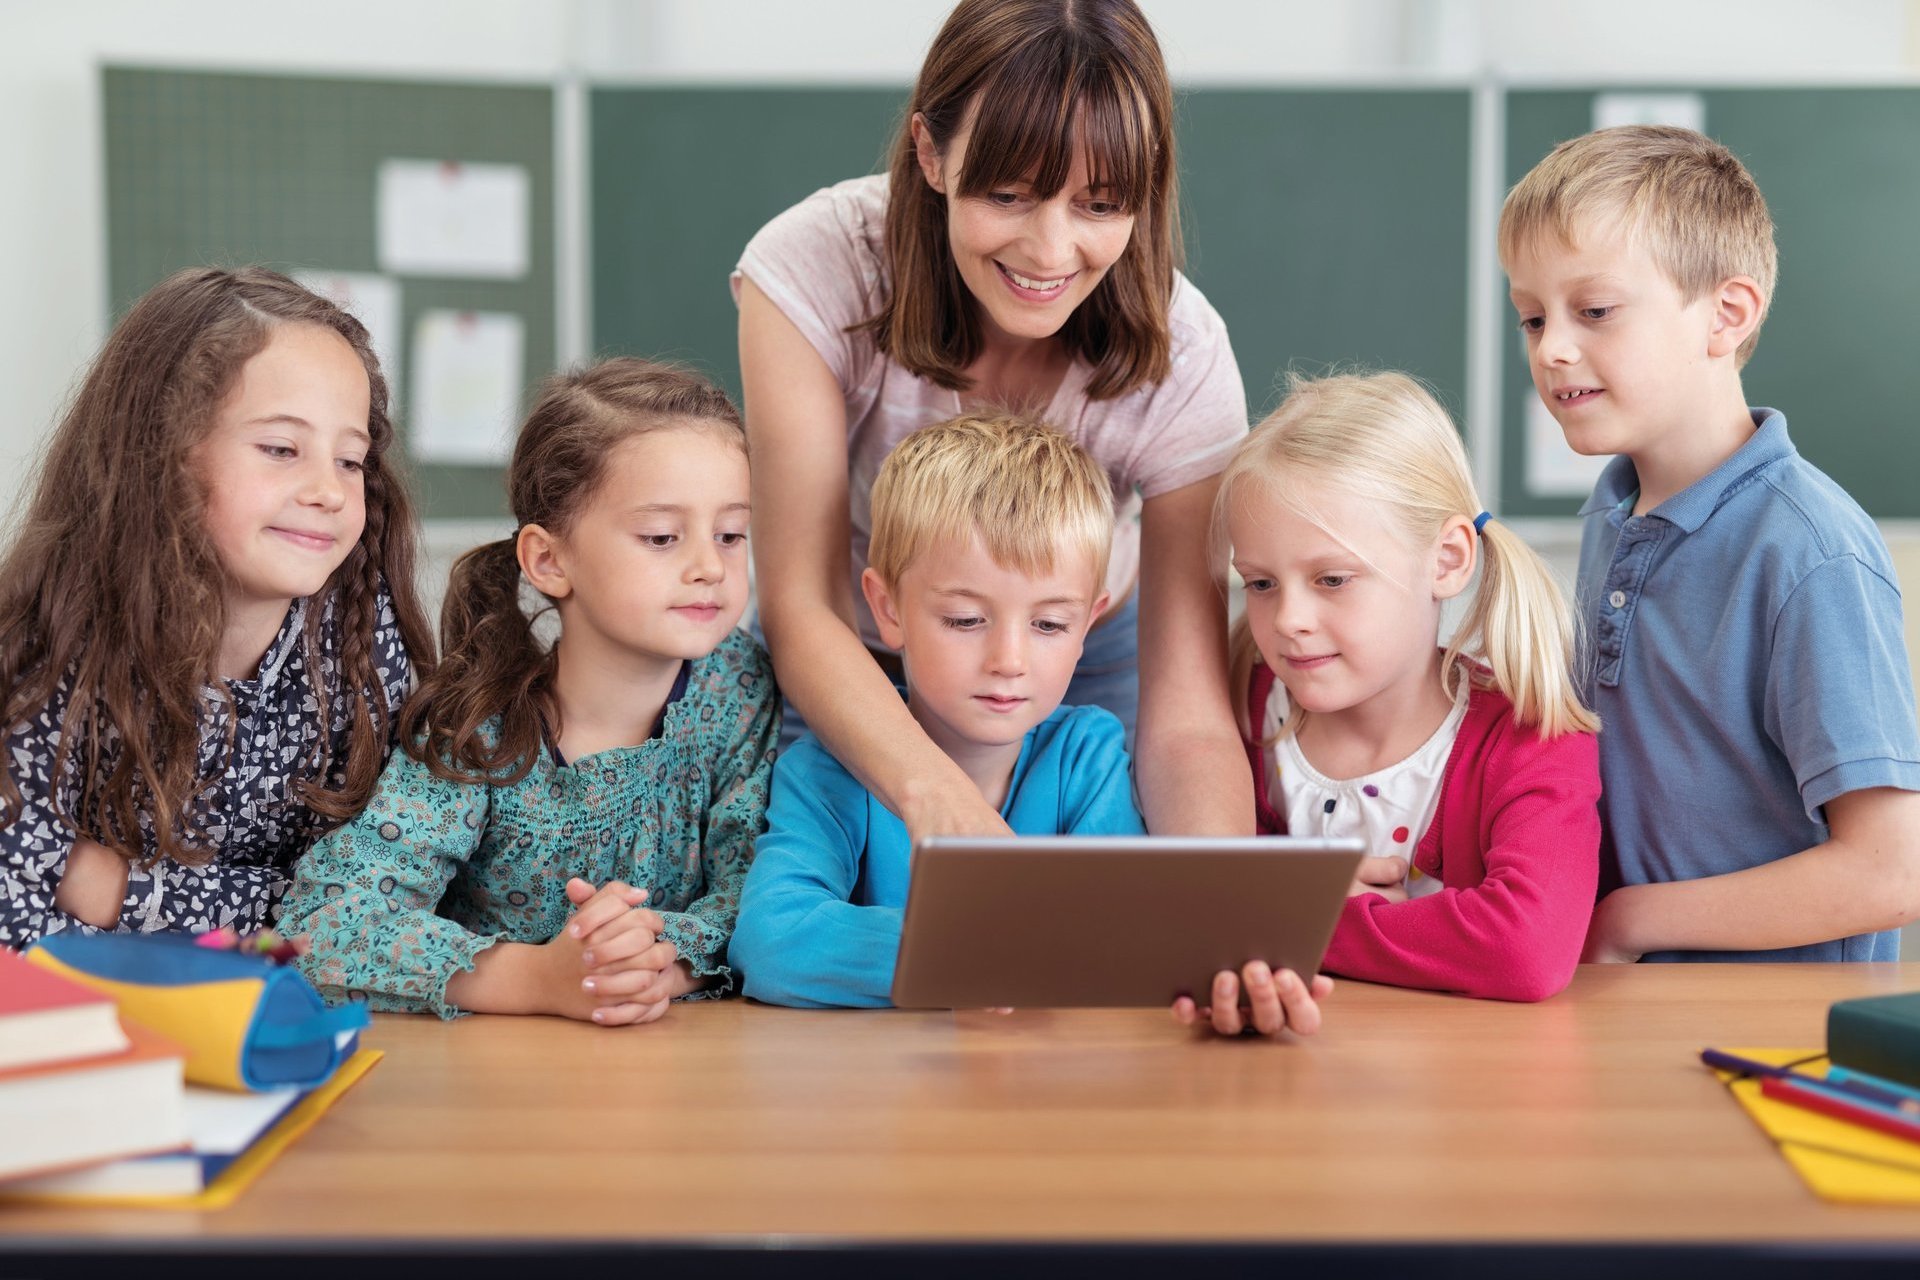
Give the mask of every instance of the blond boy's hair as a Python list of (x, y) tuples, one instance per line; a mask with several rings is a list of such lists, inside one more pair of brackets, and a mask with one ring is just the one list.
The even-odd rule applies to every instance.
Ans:
[(931, 547), (944, 542), (967, 543), (976, 533), (992, 558), (1003, 567), (1031, 575), (1050, 571), (1062, 551), (1084, 550), (1092, 561), (1096, 594), (1104, 582), (1113, 533), (1114, 509), (1111, 484), (1099, 465), (1069, 437), (1044, 423), (1018, 414), (967, 414), (913, 431), (887, 456), (871, 488), (870, 565), (889, 586), (897, 586), (904, 571)]
[[(1733, 276), (1749, 276), (1760, 288), (1763, 308), (1771, 301), (1777, 277), (1777, 251), (1772, 220), (1756, 181), (1727, 147), (1694, 131), (1678, 127), (1634, 125), (1598, 130), (1559, 144), (1508, 193), (1499, 220), (1498, 251), (1507, 266), (1548, 232), (1570, 246), (1576, 233), (1597, 219), (1618, 218), (1623, 229), (1648, 248), (1658, 265), (1690, 303)], [(1758, 342), (1758, 325), (1736, 351), (1737, 366), (1744, 367)]]
[[(1416, 380), (1401, 372), (1305, 377), (1293, 375), (1286, 400), (1239, 445), (1223, 472), (1213, 514), (1213, 551), (1222, 574), (1230, 551), (1229, 522), (1236, 510), (1276, 505), (1292, 511), (1343, 543), (1345, 531), (1332, 528), (1318, 510), (1317, 496), (1333, 490), (1360, 499), (1411, 546), (1429, 547), (1453, 517), (1472, 518), (1482, 509), (1459, 436), (1445, 409)], [(1462, 656), (1485, 662), (1492, 684), (1511, 700), (1516, 719), (1545, 738), (1598, 728), (1597, 717), (1579, 701), (1570, 677), (1573, 647), (1571, 610), (1543, 560), (1514, 533), (1491, 519), (1482, 526), (1479, 586), (1444, 655), (1442, 682), (1450, 695), (1456, 690)], [(1246, 616), (1236, 621), (1231, 642), (1232, 687), (1244, 690), (1257, 656)], [(1282, 732), (1297, 732), (1306, 715), (1296, 707)], [(1243, 725), (1250, 737), (1259, 733), (1259, 724)]]

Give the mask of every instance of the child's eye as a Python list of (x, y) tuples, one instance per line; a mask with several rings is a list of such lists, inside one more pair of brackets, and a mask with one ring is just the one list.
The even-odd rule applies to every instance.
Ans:
[(1523, 316), (1519, 322), (1519, 327), (1523, 333), (1534, 334), (1540, 332), (1544, 326), (1544, 318), (1539, 316)]
[(1050, 619), (1036, 619), (1033, 624), (1034, 629), (1046, 635), (1055, 635), (1067, 633), (1070, 629), (1069, 624)]
[(1581, 309), (1580, 313), (1583, 318), (1590, 321), (1601, 321), (1606, 319), (1615, 308), (1611, 306), (1595, 306)]
[(678, 535), (661, 533), (662, 534), (645, 534), (639, 535), (640, 541), (646, 546), (658, 549), (663, 549), (673, 546), (678, 540)]
[(966, 631), (974, 629), (984, 624), (984, 619), (976, 615), (966, 616), (944, 616), (942, 620), (944, 626), (951, 629)]
[(1254, 594), (1263, 594), (1272, 589), (1274, 583), (1272, 579), (1263, 577), (1255, 577), (1245, 579), (1245, 586), (1247, 591)]
[(1322, 574), (1316, 580), (1317, 584), (1328, 589), (1338, 589), (1351, 581), (1352, 575), (1348, 574)]
[(276, 459), (290, 459), (297, 456), (297, 452), (293, 446), (277, 443), (261, 443), (256, 446), (263, 454)]
[(355, 473), (362, 473), (365, 469), (365, 460), (356, 458), (345, 458), (339, 460), (339, 465), (345, 470)]
[(716, 540), (722, 545), (729, 548), (742, 545), (748, 540), (748, 534), (741, 532), (723, 532), (716, 535)]

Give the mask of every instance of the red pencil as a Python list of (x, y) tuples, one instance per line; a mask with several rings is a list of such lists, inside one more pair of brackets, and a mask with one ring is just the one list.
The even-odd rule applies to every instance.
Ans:
[(1910, 1141), (1920, 1142), (1920, 1123), (1903, 1117), (1888, 1110), (1856, 1102), (1817, 1085), (1778, 1077), (1765, 1077), (1760, 1080), (1762, 1093), (1767, 1097)]

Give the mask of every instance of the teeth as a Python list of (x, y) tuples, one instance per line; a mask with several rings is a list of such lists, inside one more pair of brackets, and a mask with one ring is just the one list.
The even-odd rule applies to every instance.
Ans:
[(1065, 282), (1066, 277), (1049, 280), (1039, 280), (1027, 277), (1008, 268), (1003, 268), (1011, 279), (1024, 288), (1036, 291), (1049, 291), (1058, 287)]
[(1556, 393), (1556, 398), (1562, 401), (1567, 401), (1585, 394), (1590, 393), (1598, 389), (1584, 388)]

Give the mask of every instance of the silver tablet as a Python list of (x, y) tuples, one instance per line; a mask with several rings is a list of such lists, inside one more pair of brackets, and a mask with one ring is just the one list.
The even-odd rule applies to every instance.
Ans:
[(1188, 993), (1204, 1006), (1214, 973), (1257, 959), (1307, 975), (1316, 972), (1365, 849), (1360, 839), (1090, 837), (942, 838), (917, 844), (891, 996), (896, 1006), (926, 1008), (1156, 1006)]

